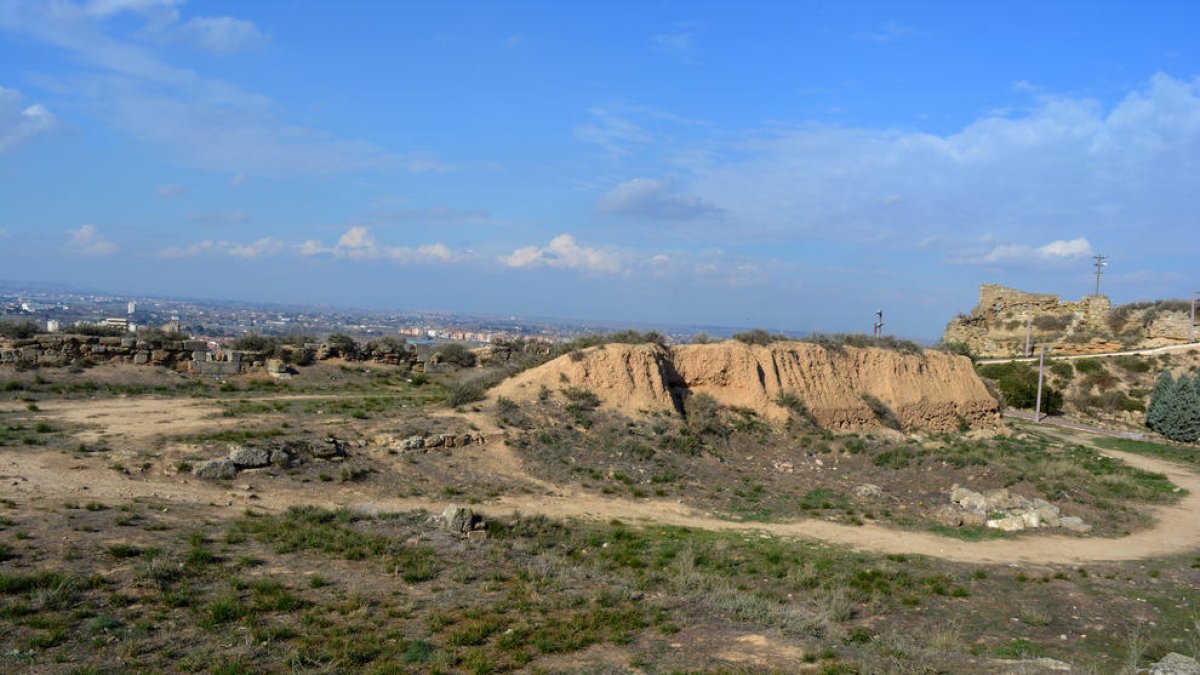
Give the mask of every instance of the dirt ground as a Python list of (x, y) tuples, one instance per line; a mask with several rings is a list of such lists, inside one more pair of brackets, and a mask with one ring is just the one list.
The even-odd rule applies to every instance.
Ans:
[[(1163, 474), (1183, 491), (1175, 502), (1141, 507), (1146, 526), (1124, 537), (1047, 534), (972, 541), (870, 519), (860, 524), (816, 517), (739, 521), (674, 496), (605, 494), (535, 469), (491, 410), (419, 404), (395, 377), (336, 370), (322, 376), (343, 378), (331, 391), (308, 385), (264, 392), (243, 384), (237, 391), (208, 390), (203, 396), (149, 394), (68, 396), (14, 389), (0, 405), (7, 440), (0, 449), (0, 494), (11, 509), (0, 534), (11, 560), (0, 557), (0, 574), (36, 569), (60, 559), (136, 589), (136, 566), (118, 559), (121, 544), (144, 550), (184, 546), (175, 532), (200, 530), (223, 561), (259, 560), (252, 577), (303, 581), (316, 577), (337, 580), (339, 603), (366, 597), (374, 625), (387, 625), (388, 613), (419, 616), (402, 640), (423, 640), (461, 659), (444, 668), (422, 664), (415, 672), (493, 672), (525, 668), (499, 651), (505, 640), (488, 638), (478, 643), (496, 665), (492, 670), (466, 667), (474, 653), (430, 626), (453, 607), (460, 625), (490, 621), (491, 610), (463, 600), (478, 595), (501, 549), (479, 548), (428, 530), (424, 514), (372, 523), (371, 532), (393, 533), (435, 548), (446, 571), (433, 581), (404, 584), (403, 591), (386, 591), (374, 567), (349, 559), (290, 554), (229, 535), (251, 517), (276, 518), (296, 507), (317, 507), (370, 515), (440, 513), (449, 503), (468, 504), (488, 521), (507, 522), (538, 516), (573, 524), (581, 539), (560, 548), (570, 566), (622, 539), (622, 527), (644, 528), (638, 556), (675, 537), (696, 538), (733, 559), (739, 593), (764, 594), (751, 583), (755, 568), (737, 547), (796, 546), (841, 557), (854, 573), (850, 588), (878, 588), (878, 573), (923, 579), (910, 590), (851, 603), (835, 632), (816, 639), (743, 614), (745, 599), (714, 609), (712, 602), (733, 590), (655, 590), (654, 581), (636, 581), (628, 593), (651, 600), (668, 628), (632, 633), (631, 641), (608, 638), (563, 654), (540, 648), (533, 664), (543, 672), (660, 672), (666, 670), (756, 672), (912, 672), (913, 663), (938, 662), (940, 672), (1042, 672), (1032, 658), (1041, 654), (1087, 664), (1081, 672), (1117, 672), (1131, 648), (1131, 631), (1144, 631), (1134, 661), (1172, 650), (1192, 653), (1200, 573), (1200, 476), (1193, 469), (1156, 457), (1102, 449), (1104, 454), (1141, 470)], [(187, 470), (201, 460), (223, 454), (229, 446), (328, 436), (347, 440), (346, 456), (242, 472), (230, 481), (202, 481)], [(482, 435), (485, 444), (407, 452), (394, 443), (412, 431)], [(582, 589), (601, 582), (600, 571), (619, 568), (641, 580), (644, 569), (619, 550), (602, 566), (561, 571)], [(37, 628), (0, 614), (0, 644)], [(1042, 431), (1064, 443), (1094, 446), (1091, 434), (1062, 429)], [(173, 670), (172, 651), (156, 641), (157, 669)], [(535, 539), (515, 545), (523, 560), (546, 547)], [(293, 584), (293, 591), (311, 607), (329, 600)], [(230, 640), (226, 634), (193, 627), (199, 642)], [(19, 644), (13, 648), (41, 665), (20, 672), (55, 670)], [(213, 655), (195, 669), (219, 672), (221, 660)], [(196, 614), (160, 609), (190, 626)], [(333, 671), (356, 671), (340, 660)], [(83, 652), (72, 651), (68, 661), (81, 662)]]

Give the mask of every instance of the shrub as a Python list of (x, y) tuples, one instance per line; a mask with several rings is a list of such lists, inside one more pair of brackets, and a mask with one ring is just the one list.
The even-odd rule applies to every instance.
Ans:
[(1032, 322), (1033, 326), (1042, 331), (1064, 331), (1072, 323), (1072, 317), (1069, 315), (1041, 315), (1033, 318)]
[(27, 339), (33, 337), (39, 332), (38, 327), (33, 321), (26, 320), (24, 321), (0, 321), (0, 337), (12, 339)]
[(358, 353), (358, 343), (348, 335), (340, 333), (336, 333), (331, 335), (326, 339), (326, 343), (335, 350), (342, 357), (346, 359), (352, 359), (356, 357)]
[(947, 353), (969, 357), (973, 363), (978, 357), (972, 352), (970, 347), (966, 342), (954, 341), (947, 342), (943, 341), (938, 344), (933, 348)]
[(1049, 367), (1050, 371), (1054, 374), (1065, 380), (1070, 380), (1074, 378), (1075, 372), (1074, 366), (1068, 361), (1055, 361)]
[(476, 362), (476, 357), (474, 353), (461, 344), (457, 343), (445, 343), (439, 347), (435, 354), (441, 362), (448, 363), (461, 367), (473, 367)]
[(885, 402), (870, 394), (863, 394), (861, 398), (871, 410), (881, 425), (885, 427), (897, 430), (901, 430), (901, 425), (893, 410)]
[(719, 403), (711, 395), (700, 393), (687, 398), (684, 405), (684, 411), (688, 427), (697, 435), (728, 436), (729, 430), (721, 420)]
[(841, 351), (844, 347), (877, 348), (911, 354), (923, 354), (923, 346), (913, 341), (889, 336), (875, 337), (857, 333), (813, 333), (800, 341), (816, 344), (830, 350)]
[(761, 328), (756, 328), (745, 332), (737, 332), (732, 335), (733, 339), (746, 344), (764, 346), (776, 342), (787, 341), (791, 339), (785, 335), (779, 334), (772, 334)]
[(1095, 359), (1079, 359), (1075, 361), (1075, 368), (1078, 372), (1086, 374), (1097, 374), (1105, 371), (1104, 365)]
[[(1016, 408), (1035, 408), (1037, 393), (1037, 369), (1028, 364), (1011, 362), (1010, 363), (990, 364), (978, 368), (979, 375), (995, 382), (1002, 402), (1006, 406)], [(1047, 414), (1055, 414), (1062, 411), (1063, 393), (1043, 383), (1042, 411)]]

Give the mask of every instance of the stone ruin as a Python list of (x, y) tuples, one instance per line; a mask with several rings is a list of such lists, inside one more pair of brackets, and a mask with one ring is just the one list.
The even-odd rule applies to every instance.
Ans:
[(1090, 295), (1076, 302), (1062, 301), (1057, 294), (1030, 293), (996, 284), (981, 284), (978, 305), (967, 314), (961, 314), (948, 323), (942, 341), (966, 344), (972, 353), (984, 357), (1020, 356), (1024, 354), (1027, 326), (1032, 308), (1031, 354), (1035, 354), (1039, 345), (1053, 347), (1056, 354), (1088, 354), (1118, 351), (1124, 348), (1156, 347), (1187, 342), (1190, 317), (1186, 312), (1170, 311), (1147, 314), (1147, 308), (1114, 313), (1109, 298), (1103, 295)]
[[(281, 378), (289, 377), (291, 370), (284, 361), (267, 352), (243, 351), (221, 348), (213, 350), (205, 340), (172, 340), (151, 342), (135, 336), (108, 337), (62, 334), (44, 334), (25, 339), (0, 340), (0, 364), (39, 367), (64, 367), (75, 365), (110, 363), (155, 366), (203, 377), (224, 377), (255, 373), (264, 373)], [(369, 341), (361, 344), (354, 354), (341, 354), (335, 346), (324, 344), (306, 345), (316, 360), (339, 358), (355, 361), (401, 366), (406, 365), (419, 373), (421, 369), (415, 351), (381, 341)]]

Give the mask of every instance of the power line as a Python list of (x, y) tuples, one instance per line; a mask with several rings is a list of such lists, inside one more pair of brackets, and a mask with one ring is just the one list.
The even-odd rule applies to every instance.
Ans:
[(1096, 260), (1095, 264), (1096, 272), (1095, 295), (1100, 296), (1100, 279), (1103, 272), (1103, 267), (1107, 265), (1105, 261), (1108, 257), (1104, 255), (1097, 255), (1092, 257)]

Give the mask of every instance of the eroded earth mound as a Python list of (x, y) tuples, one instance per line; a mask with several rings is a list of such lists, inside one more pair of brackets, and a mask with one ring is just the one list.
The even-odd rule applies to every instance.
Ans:
[(569, 354), (504, 381), (492, 394), (520, 401), (571, 387), (591, 390), (604, 406), (627, 414), (666, 409), (681, 411), (686, 398), (703, 392), (725, 405), (749, 408), (771, 421), (785, 421), (793, 412), (779, 404), (780, 394), (790, 394), (801, 400), (816, 423), (826, 428), (847, 429), (878, 427), (880, 417), (863, 396), (874, 397), (888, 406), (904, 429), (949, 430), (968, 424), (974, 427), (989, 427), (1000, 423), (999, 404), (975, 373), (969, 358), (933, 351), (913, 355), (885, 349), (846, 347), (834, 350), (810, 343), (783, 342), (762, 346), (730, 341), (714, 344), (675, 346), (608, 344)]

